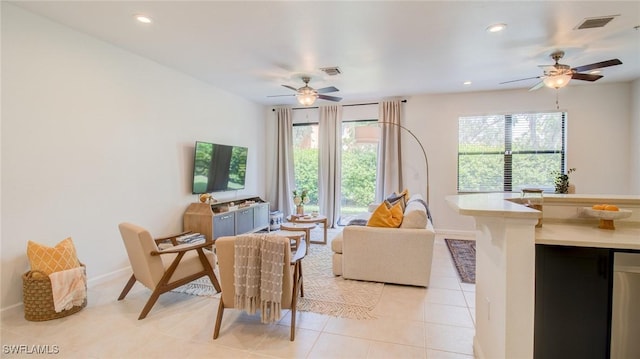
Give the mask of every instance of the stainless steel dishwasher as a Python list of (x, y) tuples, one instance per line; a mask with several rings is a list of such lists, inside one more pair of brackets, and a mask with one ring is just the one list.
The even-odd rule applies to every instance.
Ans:
[(613, 284), (611, 338), (611, 359), (619, 359), (640, 358), (640, 253), (615, 252), (614, 255), (614, 273)]

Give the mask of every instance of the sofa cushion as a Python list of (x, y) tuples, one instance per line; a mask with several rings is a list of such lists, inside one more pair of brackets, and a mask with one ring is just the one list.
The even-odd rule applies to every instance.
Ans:
[(402, 211), (404, 212), (407, 203), (410, 197), (409, 198), (409, 193), (408, 189), (406, 189), (399, 193), (395, 192), (387, 197), (386, 199), (389, 203), (393, 205), (399, 202), (401, 205)]
[(383, 227), (398, 228), (402, 222), (403, 218), (403, 214), (402, 207), (400, 201), (396, 202), (396, 204), (392, 205), (387, 201), (382, 202), (372, 214), (368, 222), (367, 221), (367, 226), (374, 227)]
[(338, 253), (342, 253), (343, 243), (343, 232), (338, 233), (331, 242), (331, 248), (333, 252)]
[(357, 226), (366, 226), (368, 219), (362, 218), (353, 218), (355, 219), (350, 220), (347, 225), (348, 226), (356, 225)]
[(402, 222), (399, 228), (408, 228), (423, 229), (427, 227), (428, 219), (427, 212), (424, 206), (421, 202), (411, 200), (407, 205)]

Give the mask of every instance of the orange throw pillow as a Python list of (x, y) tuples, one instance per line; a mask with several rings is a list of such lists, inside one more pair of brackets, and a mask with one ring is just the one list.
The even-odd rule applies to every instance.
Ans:
[(381, 227), (398, 228), (402, 222), (403, 216), (403, 212), (402, 208), (401, 201), (399, 201), (392, 205), (387, 201), (382, 202), (372, 214), (368, 222), (367, 221), (367, 226), (376, 227)]
[(48, 275), (55, 272), (66, 270), (78, 267), (80, 266), (72, 239), (70, 237), (61, 241), (54, 247), (48, 247), (32, 241), (28, 241), (27, 246), (27, 254), (32, 271), (38, 270), (43, 272)]

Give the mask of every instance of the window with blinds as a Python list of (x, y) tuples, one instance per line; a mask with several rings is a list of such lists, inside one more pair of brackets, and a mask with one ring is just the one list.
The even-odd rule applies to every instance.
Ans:
[(539, 188), (554, 192), (553, 171), (565, 172), (566, 112), (553, 112), (551, 113), (536, 113), (459, 117), (458, 178), (458, 192), (518, 192), (524, 188)]

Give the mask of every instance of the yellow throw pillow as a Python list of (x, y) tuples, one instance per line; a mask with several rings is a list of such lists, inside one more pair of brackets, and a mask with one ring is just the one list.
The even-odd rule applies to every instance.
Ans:
[(38, 270), (43, 272), (48, 275), (55, 272), (66, 270), (78, 267), (80, 266), (72, 239), (70, 237), (61, 241), (54, 247), (45, 246), (32, 241), (28, 241), (27, 248), (27, 254), (32, 271)]
[(399, 201), (392, 205), (387, 201), (382, 202), (372, 214), (368, 222), (367, 221), (367, 226), (376, 227), (383, 227), (398, 228), (402, 222), (403, 216), (403, 212), (401, 203), (399, 203), (403, 201)]

